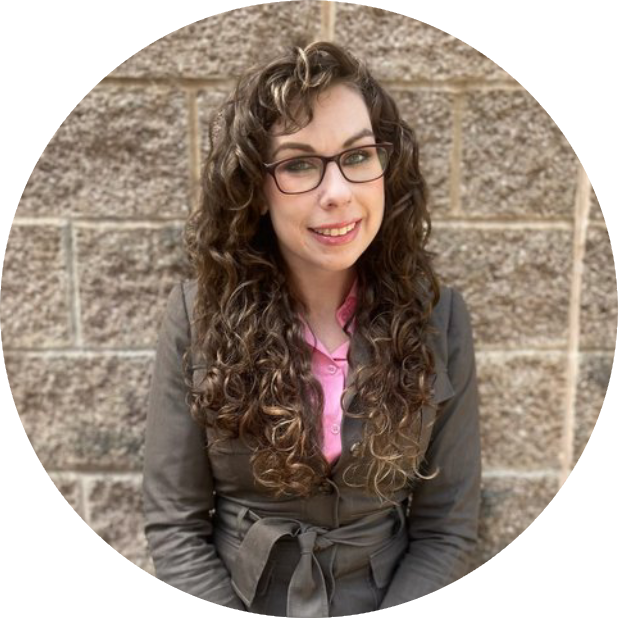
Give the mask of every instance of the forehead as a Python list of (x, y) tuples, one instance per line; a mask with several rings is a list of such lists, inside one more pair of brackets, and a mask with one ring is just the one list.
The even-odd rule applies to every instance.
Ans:
[(341, 84), (332, 87), (317, 96), (312, 106), (313, 117), (310, 123), (298, 130), (292, 132), (287, 131), (281, 122), (275, 123), (270, 132), (270, 141), (271, 151), (287, 143), (302, 143), (312, 147), (316, 151), (343, 142), (351, 136), (356, 134), (365, 129), (372, 129), (369, 111), (363, 97), (357, 90), (350, 86)]

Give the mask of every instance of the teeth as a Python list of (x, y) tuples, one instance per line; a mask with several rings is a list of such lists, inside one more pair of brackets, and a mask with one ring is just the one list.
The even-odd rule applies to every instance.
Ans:
[(326, 236), (342, 236), (346, 234), (355, 228), (356, 223), (352, 223), (345, 227), (341, 228), (314, 230), (317, 233)]

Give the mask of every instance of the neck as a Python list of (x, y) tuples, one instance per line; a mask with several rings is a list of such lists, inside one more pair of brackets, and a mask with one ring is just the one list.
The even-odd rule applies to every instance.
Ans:
[(352, 268), (345, 271), (335, 272), (304, 273), (302, 277), (294, 277), (293, 283), (298, 295), (305, 306), (309, 316), (329, 315), (334, 314), (344, 301), (351, 288), (356, 276), (356, 270)]

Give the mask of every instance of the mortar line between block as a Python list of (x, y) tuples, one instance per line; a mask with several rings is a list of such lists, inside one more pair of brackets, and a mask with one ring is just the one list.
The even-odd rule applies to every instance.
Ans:
[(452, 135), (453, 141), (450, 160), (450, 214), (454, 216), (462, 216), (461, 197), (461, 170), (462, 148), (462, 119), (465, 102), (463, 93), (457, 93), (454, 97), (452, 112), (453, 116), (453, 131)]
[(321, 36), (322, 40), (333, 42), (335, 37), (336, 4), (337, 3), (324, 0), (321, 1)]
[(79, 280), (78, 274), (76, 232), (73, 224), (69, 222), (67, 226), (68, 233), (67, 246), (69, 273), (69, 284), (71, 300), (71, 305), (72, 325), (75, 344), (78, 348), (83, 345), (83, 338), (81, 320), (81, 306)]
[(198, 108), (196, 91), (187, 91), (188, 121), (189, 174), (190, 188), (190, 210), (194, 212), (198, 207), (199, 182), (200, 178), (200, 152), (201, 144), (199, 128)]
[(563, 440), (565, 448), (561, 484), (565, 481), (573, 464), (575, 412), (579, 363), (581, 324), (581, 304), (583, 280), (583, 274), (587, 233), (590, 222), (591, 197), (591, 185), (583, 167), (580, 164), (575, 201), (575, 224), (573, 238), (574, 249), (573, 278), (570, 312), (568, 365), (567, 372), (567, 405), (565, 411)]

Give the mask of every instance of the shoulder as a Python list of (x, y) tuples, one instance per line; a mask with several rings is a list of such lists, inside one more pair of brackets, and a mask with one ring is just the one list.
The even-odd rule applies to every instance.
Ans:
[[(192, 327), (193, 308), (196, 292), (196, 281), (184, 281), (175, 283), (169, 293), (165, 310), (159, 330), (157, 350), (174, 350), (176, 355), (183, 355), (190, 348), (194, 335)], [(176, 363), (176, 356), (171, 361)]]
[[(197, 280), (182, 280), (175, 283), (168, 294), (166, 310), (167, 317), (175, 321), (184, 319), (185, 323), (190, 313), (190, 309), (192, 306), (192, 299), (190, 299), (192, 286), (190, 284)], [(195, 291), (193, 290), (193, 297), (195, 297)]]
[(185, 306), (187, 308), (187, 312), (190, 317), (193, 313), (193, 309), (197, 292), (197, 279), (192, 279), (190, 280), (186, 280), (180, 283), (179, 285), (181, 289)]
[(177, 321), (183, 319), (189, 322), (192, 316), (197, 287), (197, 280), (186, 280), (181, 282), (177, 282), (172, 288), (169, 294), (167, 302), (167, 316)]
[(193, 280), (189, 281), (184, 281), (174, 284), (168, 296), (165, 311), (161, 325), (160, 335), (160, 339), (164, 337), (171, 337), (175, 340), (182, 341), (187, 345), (190, 340), (192, 331), (191, 327), (193, 312), (193, 307), (196, 291), (196, 282)]
[(447, 331), (453, 320), (458, 321), (467, 316), (468, 314), (467, 306), (461, 293), (455, 288), (444, 285), (440, 287), (440, 297), (438, 303), (433, 309), (431, 322), (438, 328), (442, 330)]
[(448, 364), (449, 353), (459, 346), (462, 341), (471, 342), (472, 336), (470, 317), (467, 306), (461, 293), (455, 288), (447, 286), (440, 286), (440, 300), (433, 309), (430, 324), (435, 330), (430, 339), (437, 358), (437, 363), (444, 366)]

